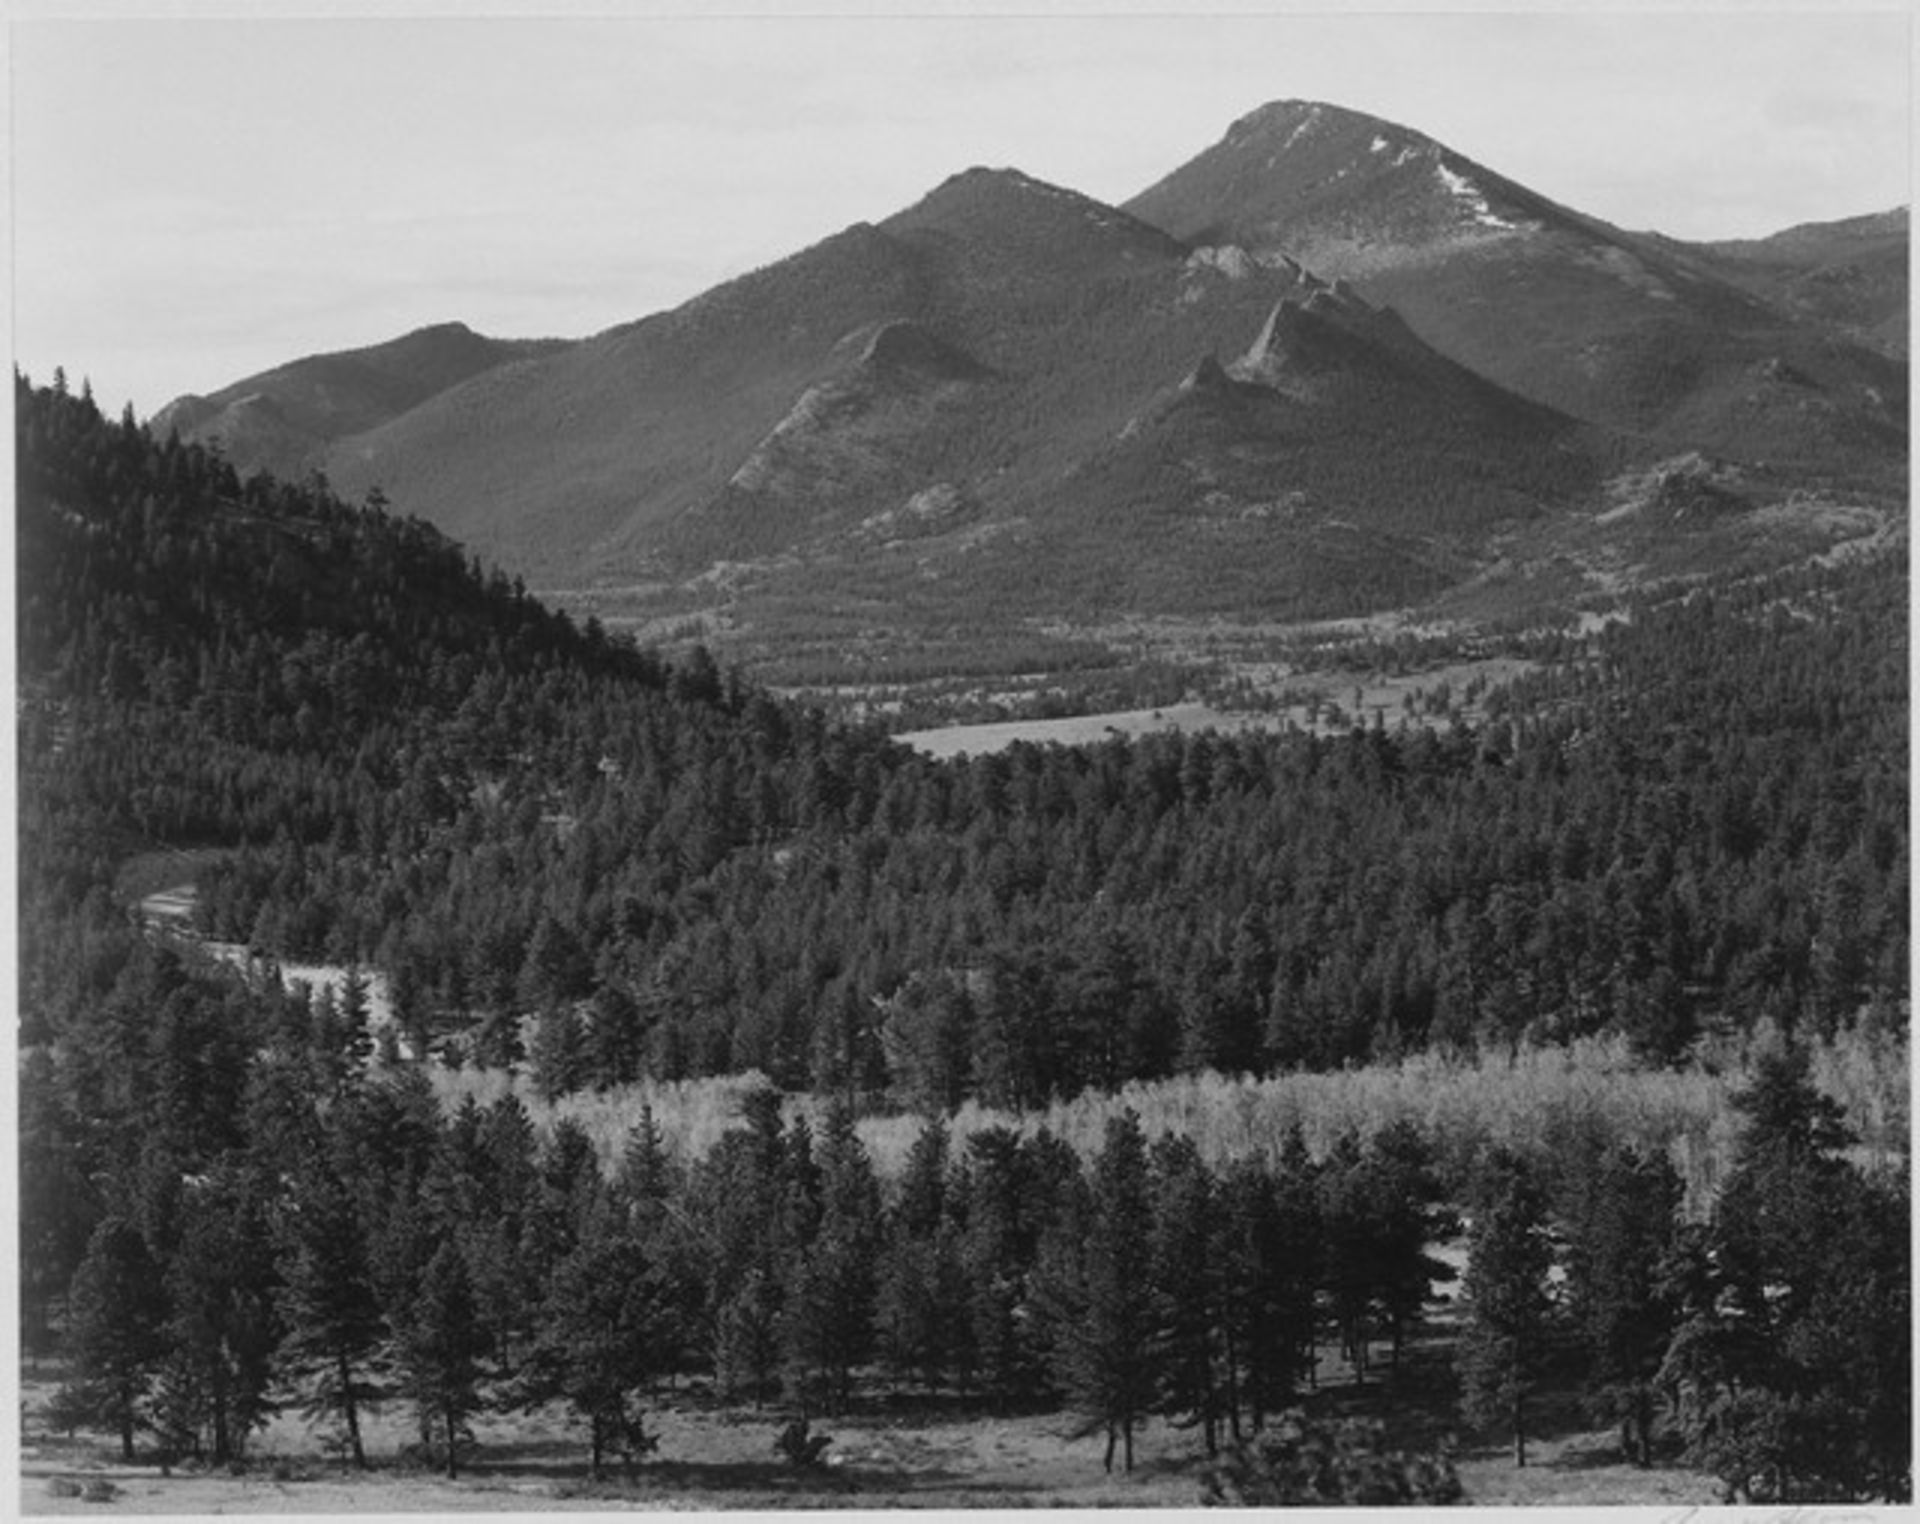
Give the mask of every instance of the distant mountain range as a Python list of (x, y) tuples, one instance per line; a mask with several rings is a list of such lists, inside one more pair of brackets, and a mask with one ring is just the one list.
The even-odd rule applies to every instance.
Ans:
[(222, 443), (242, 469), (321, 470), (345, 492), (374, 489), (541, 586), (636, 589), (673, 609), (723, 609), (738, 629), (781, 607), (811, 606), (921, 629), (978, 618), (1091, 619), (1120, 614), (1312, 617), (1414, 605), (1483, 576), (1521, 541), (1551, 559), (1559, 524), (1586, 548), (1639, 482), (1712, 480), (1722, 520), (1800, 492), (1903, 501), (1906, 466), (1906, 212), (1794, 229), (1755, 243), (1693, 244), (1615, 229), (1557, 204), (1407, 128), (1320, 103), (1276, 102), (1241, 119), (1212, 147), (1118, 209), (1010, 170), (969, 169), (882, 223), (862, 224), (673, 309), (577, 342), (500, 342), (448, 324), (354, 353), (314, 357), (165, 408), (154, 423)]

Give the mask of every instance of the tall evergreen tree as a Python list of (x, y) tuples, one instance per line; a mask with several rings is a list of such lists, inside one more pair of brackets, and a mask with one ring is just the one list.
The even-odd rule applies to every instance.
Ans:
[(596, 1212), (576, 1245), (553, 1269), (520, 1386), (519, 1401), (531, 1404), (561, 1398), (588, 1425), (591, 1477), (599, 1481), (607, 1452), (617, 1450), (629, 1463), (652, 1449), (639, 1404), (640, 1393), (658, 1374), (664, 1340), (662, 1286), (640, 1242), (609, 1208)]
[[(1843, 1157), (1850, 1138), (1837, 1105), (1813, 1086), (1805, 1051), (1790, 1046), (1764, 1053), (1752, 1081), (1732, 1101), (1747, 1120), (1736, 1163), (1717, 1202), (1711, 1237), (1713, 1263), (1726, 1292), (1716, 1348), (1723, 1353), (1719, 1380), (1693, 1406), (1689, 1438), (1692, 1457), (1721, 1476), (1732, 1493), (1772, 1501), (1902, 1500), (1911, 1496), (1910, 1249), (1906, 1190), (1866, 1178)], [(1692, 1374), (1702, 1321), (1697, 1315), (1680, 1329), (1667, 1359), (1671, 1374)]]
[(968, 1292), (960, 1259), (961, 1235), (948, 1210), (949, 1134), (942, 1118), (929, 1118), (910, 1149), (897, 1201), (886, 1219), (875, 1306), (876, 1334), (886, 1362), (900, 1378), (915, 1378), (933, 1388), (964, 1362), (967, 1319), (962, 1315)]
[(991, 1128), (972, 1134), (967, 1141), (969, 1164), (960, 1252), (967, 1293), (965, 1316), (969, 1325), (969, 1344), (976, 1350), (983, 1381), (996, 1400), (1004, 1401), (1028, 1393), (1036, 1383), (1035, 1352), (1025, 1333), (1031, 1275), (1037, 1248), (1038, 1224), (1031, 1214), (1032, 1191), (1029, 1153), (1017, 1135), (1005, 1128)]
[(94, 1230), (70, 1291), (68, 1344), (73, 1364), (67, 1411), (80, 1411), (119, 1434), (123, 1459), (133, 1461), (135, 1432), (145, 1422), (144, 1405), (148, 1386), (166, 1346), (164, 1336), (166, 1306), (161, 1272), (138, 1229), (121, 1218), (107, 1218)]
[(443, 1448), (443, 1462), (449, 1479), (457, 1478), (460, 1454), (472, 1440), (468, 1420), (483, 1407), (481, 1391), (487, 1340), (476, 1310), (466, 1264), (456, 1241), (447, 1237), (426, 1263), (416, 1290), (395, 1333), (395, 1353), (404, 1389), (416, 1406), (422, 1433), (432, 1448)]
[(1222, 1283), (1222, 1332), (1227, 1345), (1225, 1365), (1229, 1389), (1229, 1421), (1238, 1440), (1242, 1408), (1255, 1429), (1263, 1427), (1268, 1416), (1286, 1409), (1313, 1368), (1320, 1239), (1313, 1179), (1303, 1146), (1274, 1173), (1253, 1158), (1235, 1161), (1222, 1177), (1215, 1251)]
[(1518, 1156), (1504, 1153), (1494, 1159), (1472, 1226), (1464, 1286), (1467, 1320), (1459, 1355), (1466, 1412), (1475, 1423), (1505, 1422), (1512, 1436), (1516, 1466), (1526, 1465), (1527, 1401), (1547, 1355), (1553, 1307), (1547, 1279), (1554, 1259), (1544, 1195), (1529, 1165)]
[(1151, 1149), (1151, 1232), (1147, 1247), (1150, 1273), (1164, 1321), (1157, 1334), (1162, 1355), (1158, 1405), (1171, 1416), (1201, 1428), (1209, 1458), (1218, 1454), (1220, 1425), (1228, 1410), (1227, 1384), (1223, 1379), (1220, 1333), (1224, 1323), (1223, 1264), (1214, 1252), (1218, 1245), (1215, 1223), (1219, 1210), (1217, 1186), (1190, 1137), (1160, 1138)]
[(1401, 1121), (1383, 1127), (1369, 1140), (1366, 1163), (1367, 1188), (1375, 1203), (1369, 1215), (1376, 1228), (1374, 1293), (1378, 1310), (1392, 1341), (1392, 1359), (1396, 1368), (1404, 1341), (1433, 1298), (1435, 1284), (1453, 1280), (1454, 1268), (1429, 1252), (1431, 1247), (1455, 1237), (1460, 1227), (1455, 1214), (1447, 1208), (1430, 1147), (1413, 1124)]
[(1678, 1309), (1662, 1285), (1661, 1268), (1670, 1261), (1682, 1189), (1678, 1176), (1666, 1158), (1616, 1147), (1604, 1153), (1576, 1203), (1569, 1225), (1568, 1311), (1587, 1360), (1589, 1389), (1600, 1411), (1620, 1424), (1623, 1453), (1641, 1468), (1652, 1464), (1655, 1381), (1676, 1323)]
[(166, 1448), (205, 1455), (218, 1466), (243, 1456), (250, 1434), (272, 1417), (276, 1407), (270, 1396), (278, 1334), (275, 1306), (276, 1276), (261, 1184), (242, 1169), (228, 1167), (189, 1182), (180, 1199), (178, 1235), (167, 1265), (169, 1358), (155, 1406)]
[(843, 1101), (835, 1101), (825, 1117), (817, 1153), (819, 1217), (811, 1239), (794, 1259), (783, 1314), (783, 1338), (789, 1375), (804, 1403), (813, 1391), (823, 1396), (829, 1411), (841, 1411), (851, 1396), (852, 1371), (867, 1358), (872, 1346), (876, 1267), (880, 1244), (880, 1203), (878, 1185), (866, 1152), (855, 1131), (852, 1111)]
[(1075, 1246), (1056, 1233), (1048, 1278), (1055, 1375), (1069, 1405), (1085, 1419), (1089, 1432), (1104, 1429), (1107, 1441), (1102, 1465), (1111, 1472), (1116, 1446), (1122, 1446), (1125, 1470), (1133, 1470), (1135, 1428), (1153, 1409), (1165, 1311), (1141, 1249), (1150, 1242), (1151, 1204), (1147, 1148), (1138, 1115), (1130, 1110), (1107, 1122), (1102, 1150), (1094, 1162), (1084, 1239)]
[(321, 1161), (313, 1161), (293, 1179), (273, 1225), (281, 1278), (277, 1306), (283, 1331), (279, 1354), (287, 1373), (306, 1382), (304, 1409), (310, 1418), (338, 1418), (352, 1465), (363, 1470), (367, 1463), (360, 1420), (362, 1412), (383, 1394), (369, 1367), (387, 1332), (374, 1286), (365, 1230), (348, 1190)]
[(1323, 1248), (1324, 1281), (1328, 1311), (1342, 1348), (1357, 1380), (1365, 1380), (1379, 1297), (1385, 1227), (1383, 1214), (1390, 1204), (1381, 1196), (1357, 1135), (1349, 1131), (1338, 1138), (1318, 1172), (1318, 1209)]

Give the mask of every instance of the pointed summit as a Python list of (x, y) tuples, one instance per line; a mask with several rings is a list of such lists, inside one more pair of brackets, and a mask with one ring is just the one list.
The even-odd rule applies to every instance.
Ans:
[(1363, 251), (1374, 260), (1401, 261), (1440, 249), (1528, 235), (1564, 212), (1412, 128), (1324, 103), (1288, 100), (1271, 103), (1237, 120), (1220, 142), (1127, 204), (1129, 210), (1181, 237), (1210, 242), (1231, 238), (1258, 252), (1293, 254), (1310, 267), (1360, 271)]
[(1320, 101), (1282, 99), (1265, 104), (1232, 123), (1223, 139), (1223, 144), (1239, 146), (1256, 142), (1267, 149), (1310, 149), (1317, 152), (1342, 151), (1359, 144), (1369, 153), (1437, 147), (1427, 135), (1361, 112)]
[(1019, 271), (1031, 277), (1045, 272), (1086, 274), (1122, 263), (1181, 263), (1189, 256), (1187, 245), (1122, 210), (1015, 170), (975, 167), (949, 178), (918, 202), (880, 224), (887, 234), (917, 248), (957, 275), (970, 269), (978, 276), (999, 281)]

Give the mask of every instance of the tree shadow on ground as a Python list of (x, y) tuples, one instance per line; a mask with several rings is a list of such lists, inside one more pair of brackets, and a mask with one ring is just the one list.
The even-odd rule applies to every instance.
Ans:
[(1020, 1483), (988, 1482), (941, 1464), (905, 1465), (832, 1458), (818, 1466), (797, 1467), (777, 1456), (704, 1460), (681, 1457), (650, 1457), (628, 1464), (615, 1455), (603, 1461), (601, 1477), (594, 1480), (583, 1445), (577, 1438), (525, 1439), (477, 1453), (461, 1463), (460, 1477), (478, 1483), (536, 1485), (567, 1497), (604, 1497), (611, 1502), (663, 1496), (712, 1494), (726, 1506), (826, 1506), (863, 1495), (971, 1494), (1016, 1496), (1038, 1490)]
[(704, 1500), (723, 1508), (835, 1507), (857, 1502), (860, 1498), (897, 1499), (921, 1495), (990, 1497), (1012, 1499), (1038, 1490), (1023, 1484), (981, 1480), (941, 1467), (909, 1468), (851, 1464), (797, 1470), (777, 1460), (652, 1460), (625, 1469), (616, 1462), (603, 1467), (602, 1480), (594, 1481), (584, 1460), (566, 1465), (542, 1464), (517, 1456), (488, 1467), (477, 1465), (467, 1471), (475, 1480), (538, 1481), (557, 1496), (639, 1502), (684, 1496)]

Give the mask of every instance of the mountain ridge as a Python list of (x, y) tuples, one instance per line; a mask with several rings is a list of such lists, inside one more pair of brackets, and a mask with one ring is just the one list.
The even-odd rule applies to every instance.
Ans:
[(549, 353), (571, 340), (504, 340), (478, 334), (463, 322), (450, 321), (417, 328), (394, 339), (356, 349), (307, 355), (204, 396), (190, 394), (174, 399), (152, 417), (151, 426), (162, 435), (177, 429), (185, 438), (217, 438), (244, 466), (295, 478), (319, 463), (327, 448), (339, 440), (373, 428), (492, 368)]
[[(886, 218), (850, 227), (668, 310), (474, 371), (323, 445), (314, 462), (344, 492), (380, 491), (485, 555), (552, 587), (627, 587), (742, 630), (776, 607), (863, 610), (869, 628), (896, 631), (955, 622), (1198, 612), (1270, 619), (1368, 612), (1478, 577), (1502, 558), (1500, 525), (1572, 523), (1606, 510), (1610, 480), (1698, 452), (1757, 504), (1806, 487), (1895, 496), (1905, 480), (1904, 363), (1861, 347), (1813, 310), (1789, 311), (1778, 291), (1815, 261), (1905, 238), (1891, 223), (1787, 230), (1759, 254), (1623, 233), (1502, 176), (1418, 131), (1323, 103), (1284, 100), (1239, 117), (1219, 142), (1118, 208), (1010, 168), (966, 168)], [(227, 414), (271, 422), (286, 400), (256, 377), (231, 389)]]
[[(1579, 416), (1651, 436), (1672, 448), (1698, 446), (1758, 464), (1778, 454), (1783, 442), (1827, 468), (1836, 464), (1820, 437), (1836, 412), (1904, 431), (1904, 369), (1774, 304), (1763, 286), (1727, 278), (1725, 266), (1675, 241), (1630, 234), (1553, 202), (1408, 127), (1322, 103), (1282, 100), (1240, 118), (1222, 139), (1125, 203), (1127, 209), (1181, 237), (1230, 240), (1258, 258), (1293, 258), (1325, 276), (1345, 277), (1376, 302), (1392, 306), (1434, 347), (1511, 389)], [(1776, 359), (1817, 383), (1832, 403), (1809, 418), (1803, 394), (1778, 395), (1764, 366)]]

